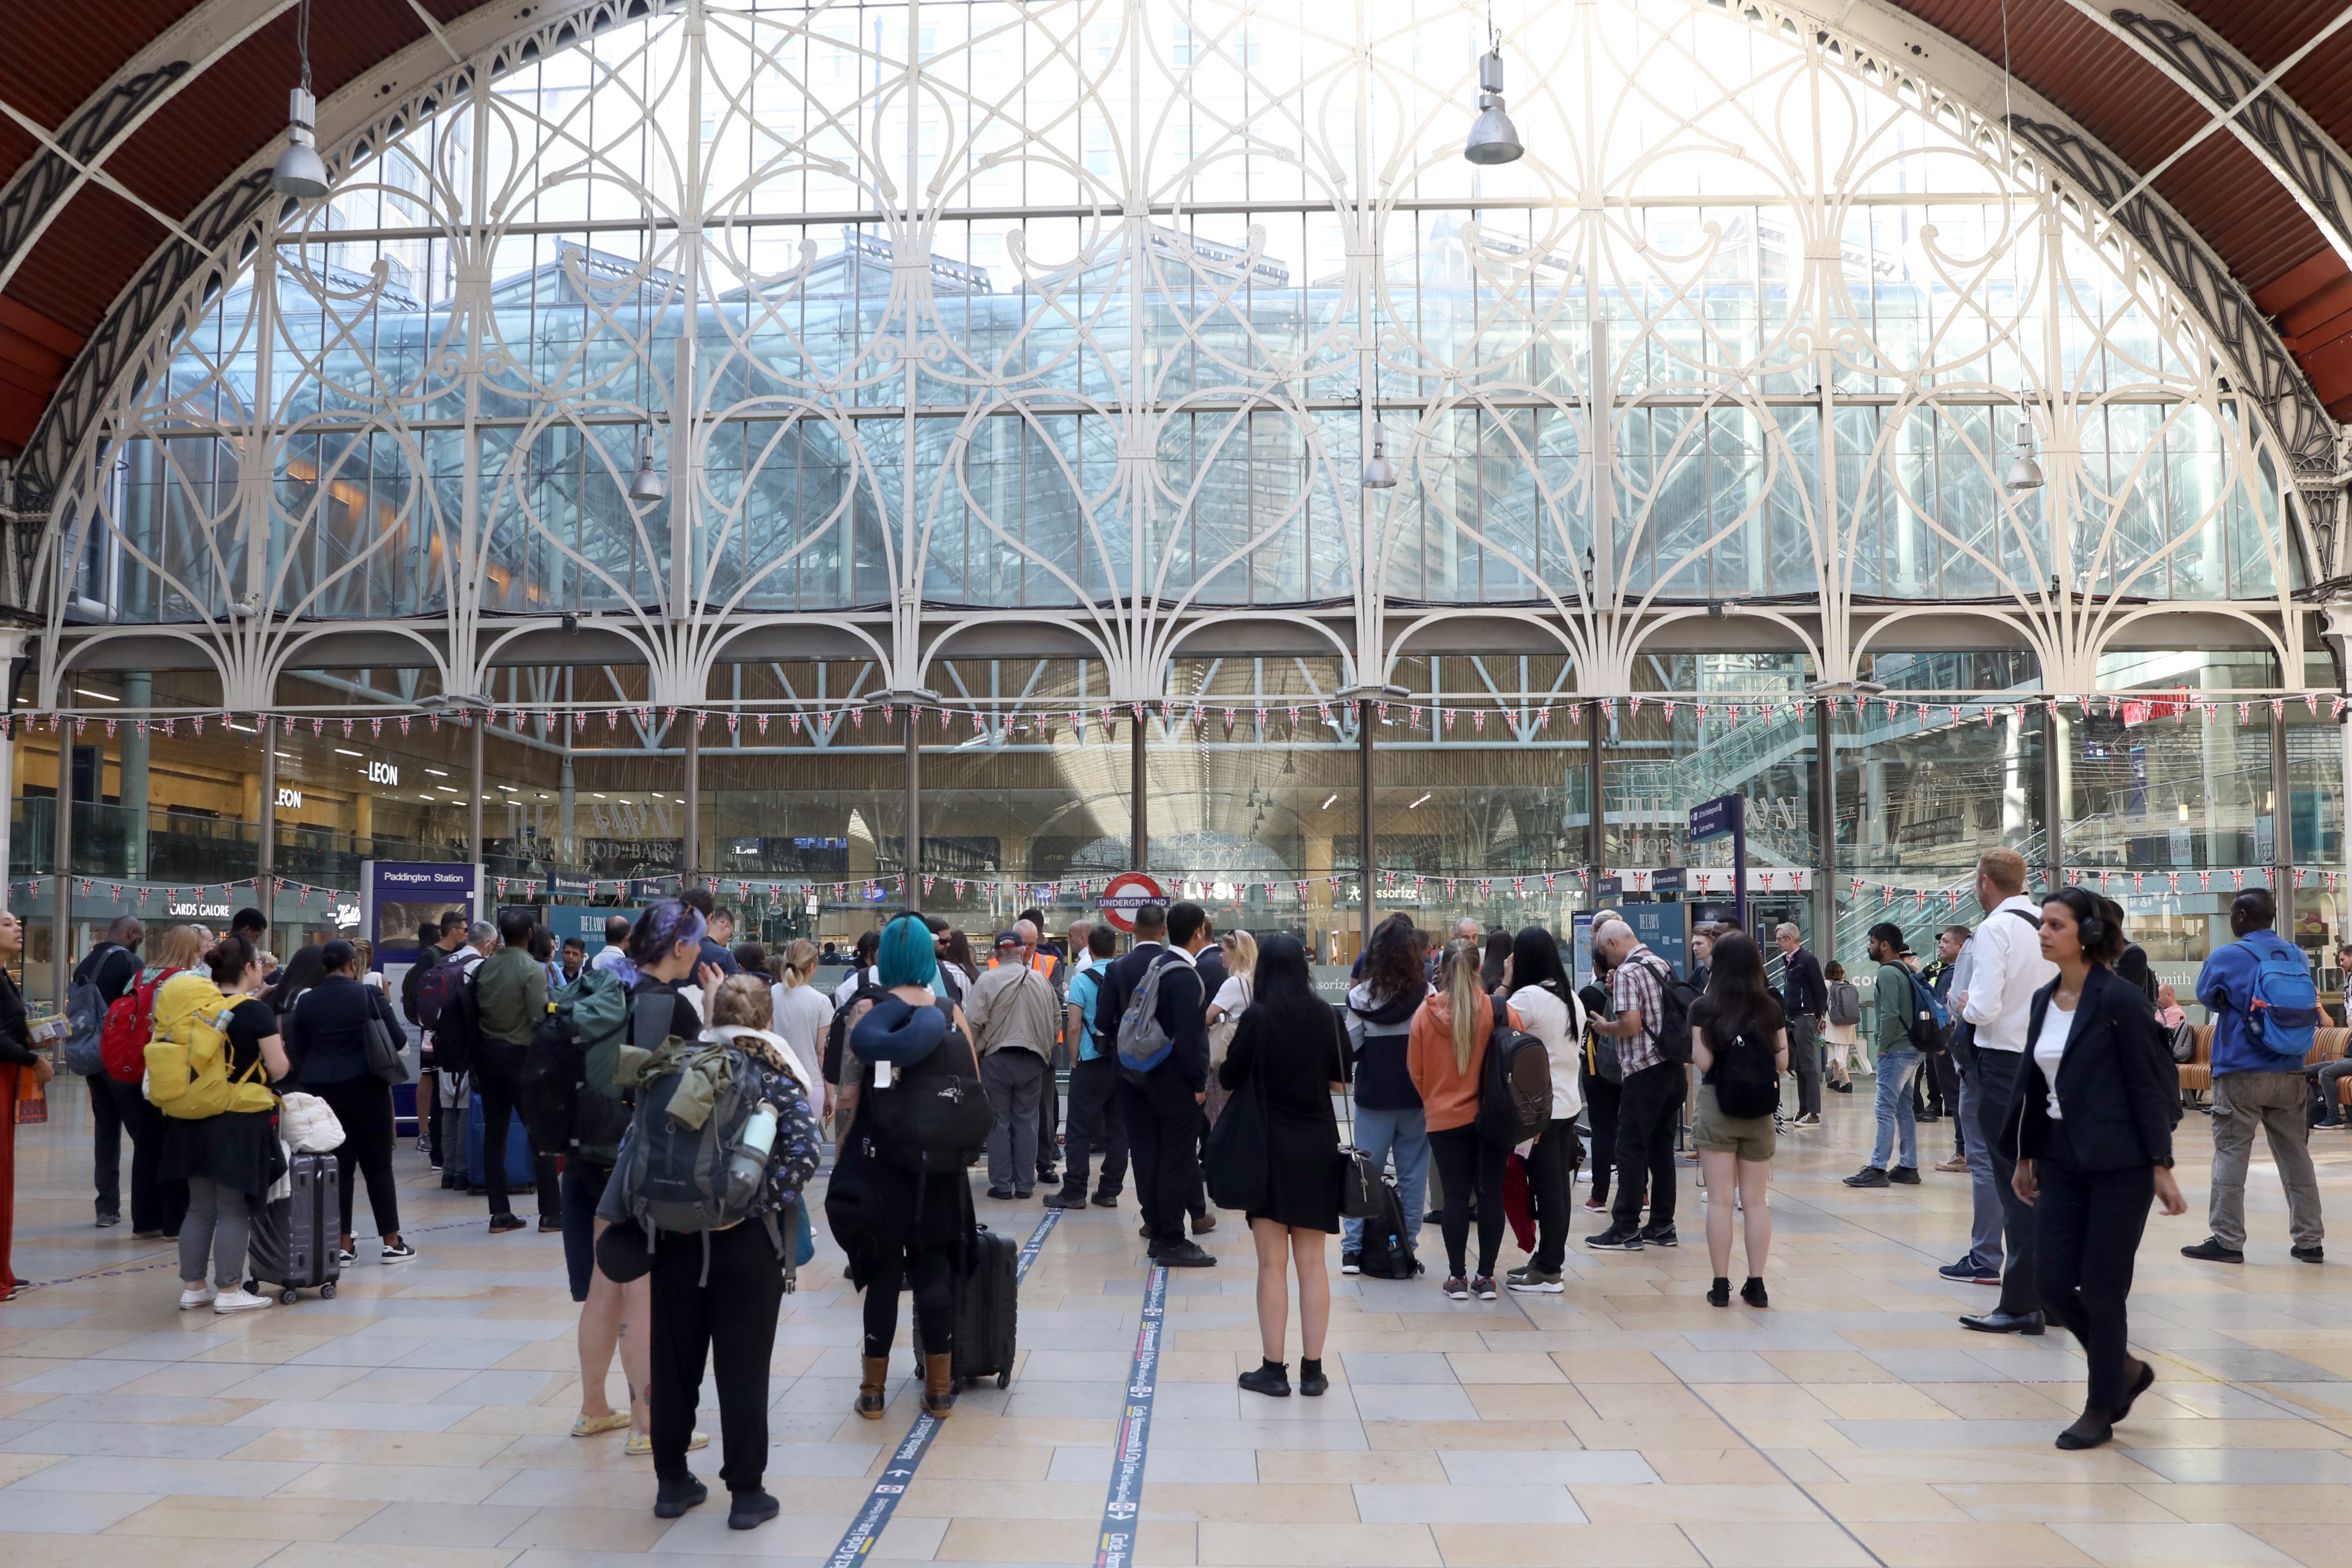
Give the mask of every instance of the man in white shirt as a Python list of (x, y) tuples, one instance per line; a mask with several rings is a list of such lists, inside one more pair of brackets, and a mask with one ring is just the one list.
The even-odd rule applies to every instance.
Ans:
[(1072, 976), (1093, 968), (1097, 961), (1088, 947), (1093, 922), (1082, 918), (1072, 921), (1067, 929), (1067, 950), (1070, 955), (1069, 963)]
[(604, 947), (588, 962), (590, 969), (611, 972), (625, 961), (625, 948), (633, 926), (627, 916), (614, 915), (606, 920), (604, 934)]
[[(2032, 1210), (2013, 1191), (2014, 1136), (2004, 1145), (2001, 1135), (2014, 1116), (2033, 993), (2054, 978), (2056, 966), (2041, 955), (2039, 907), (2024, 895), (2027, 865), (2020, 853), (2005, 848), (1986, 851), (1978, 861), (1977, 894), (1986, 917), (1969, 945), (1971, 962), (1965, 992), (1955, 990), (1962, 1018), (1973, 1027), (1979, 1121), (1969, 1131), (1990, 1153), (1989, 1173), (2003, 1214), (2007, 1252), (1998, 1308), (1990, 1313), (1960, 1317), (1962, 1326), (1986, 1332), (2043, 1333), (2044, 1321), (2034, 1280), (2035, 1254)], [(1978, 1167), (1972, 1167), (1972, 1184), (1981, 1182)]]

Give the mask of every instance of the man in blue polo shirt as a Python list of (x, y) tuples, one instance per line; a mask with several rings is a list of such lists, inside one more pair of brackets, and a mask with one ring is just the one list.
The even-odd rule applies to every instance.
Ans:
[(1065, 1037), (1070, 1051), (1070, 1075), (1063, 1186), (1044, 1200), (1047, 1207), (1072, 1209), (1087, 1206), (1090, 1151), (1099, 1147), (1103, 1159), (1100, 1182), (1091, 1201), (1098, 1206), (1117, 1207), (1127, 1172), (1129, 1151), (1118, 1088), (1120, 1079), (1115, 1047), (1099, 1034), (1099, 987), (1116, 951), (1116, 933), (1108, 923), (1093, 925), (1085, 937), (1089, 962), (1071, 974), (1066, 999)]
[[(2220, 948), (2208, 959), (2197, 982), (2197, 997), (2213, 1015), (2211, 1120), (2215, 1152), (2210, 1174), (2210, 1235), (2204, 1242), (2182, 1248), (2183, 1256), (2199, 1260), (2242, 1264), (2246, 1236), (2242, 1192), (2256, 1126), (2263, 1131), (2285, 1190), (2294, 1258), (2313, 1264), (2323, 1262), (2321, 1198), (2308, 1147), (2307, 1090), (2303, 1070), (2310, 1030), (2280, 1029), (2269, 1039), (2249, 1025), (2258, 972), (2266, 962), (2305, 977), (2296, 994), (2315, 1010), (2315, 993), (2309, 987), (2307, 964), (2302, 952), (2274, 933), (2275, 902), (2270, 889), (2255, 888), (2238, 894), (2229, 914), (2237, 942)], [(2263, 999), (2273, 1005), (2283, 1001), (2273, 988)]]

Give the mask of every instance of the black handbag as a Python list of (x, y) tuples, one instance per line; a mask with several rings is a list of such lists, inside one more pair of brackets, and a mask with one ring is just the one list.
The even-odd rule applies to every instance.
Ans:
[(1209, 1133), (1202, 1160), (1202, 1169), (1210, 1202), (1217, 1208), (1248, 1211), (1264, 1209), (1268, 1189), (1267, 1113), (1263, 1085), (1255, 1074), (1227, 1101)]
[(363, 1055), (367, 1072), (390, 1085), (397, 1086), (410, 1082), (410, 1076), (400, 1041), (395, 1038), (390, 1026), (374, 1011), (371, 1004), (362, 1019)]
[(1361, 1150), (1354, 1145), (1351, 1114), (1349, 1142), (1338, 1151), (1339, 1173), (1339, 1211), (1343, 1219), (1371, 1220), (1381, 1217), (1384, 1205), (1384, 1183), (1380, 1167)]

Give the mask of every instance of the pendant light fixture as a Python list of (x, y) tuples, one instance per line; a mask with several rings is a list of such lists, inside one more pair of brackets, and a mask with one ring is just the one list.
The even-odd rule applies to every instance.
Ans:
[(1504, 97), (1504, 68), (1499, 47), (1499, 32), (1494, 26), (1491, 0), (1486, 10), (1491, 47), (1479, 58), (1480, 112), (1465, 142), (1464, 157), (1475, 165), (1494, 165), (1517, 161), (1525, 151), (1515, 125), (1507, 113)]
[(1479, 58), (1480, 110), (1465, 144), (1464, 155), (1468, 162), (1482, 166), (1507, 163), (1523, 157), (1525, 150), (1515, 124), (1506, 111), (1504, 93), (1504, 64), (1499, 50), (1499, 34), (1492, 36), (1490, 50)]
[(1372, 449), (1364, 465), (1361, 484), (1364, 489), (1381, 489), (1394, 488), (1398, 482), (1398, 472), (1393, 463), (1385, 454), (1384, 426), (1376, 417), (1372, 426)]
[(639, 463), (629, 488), (630, 498), (635, 502), (646, 503), (661, 500), (666, 494), (666, 482), (663, 475), (654, 465), (649, 431), (647, 437), (641, 441)]
[(301, 0), (297, 15), (296, 37), (300, 61), (300, 85), (289, 90), (288, 145), (276, 163), (271, 174), (271, 186), (278, 194), (307, 201), (326, 195), (330, 187), (328, 170), (315, 149), (316, 102), (311, 90), (311, 75), (309, 47), (311, 0)]
[(2003, 478), (2004, 487), (2014, 493), (2042, 488), (2045, 481), (2043, 472), (2034, 457), (2032, 423), (2028, 418), (2021, 417), (2017, 424), (2014, 454)]

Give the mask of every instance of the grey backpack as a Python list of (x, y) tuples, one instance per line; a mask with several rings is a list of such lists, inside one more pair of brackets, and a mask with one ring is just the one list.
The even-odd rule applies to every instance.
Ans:
[[(725, 1228), (753, 1216), (762, 1194), (768, 1155), (746, 1140), (755, 1114), (764, 1104), (761, 1075), (749, 1054), (730, 1044), (669, 1039), (647, 1059), (625, 1051), (620, 1077), (625, 1086), (635, 1070), (635, 1103), (631, 1123), (618, 1153), (610, 1184), (625, 1215), (649, 1229), (690, 1234)], [(700, 1090), (711, 1085), (707, 1101)]]

